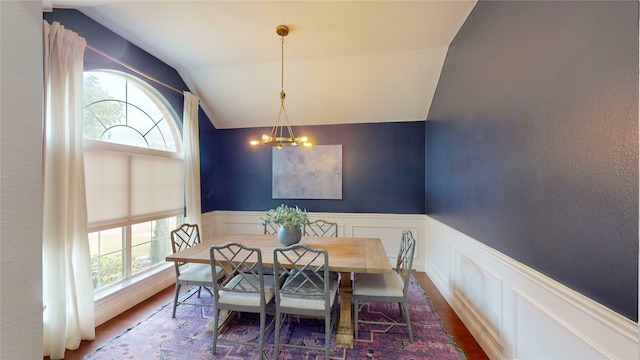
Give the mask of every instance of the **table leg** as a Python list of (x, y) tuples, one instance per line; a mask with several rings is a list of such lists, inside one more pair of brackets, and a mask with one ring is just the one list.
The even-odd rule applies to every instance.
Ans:
[[(218, 333), (223, 333), (226, 329), (231, 321), (236, 315), (236, 311), (222, 310), (220, 312), (218, 323)], [(212, 334), (214, 329), (213, 324), (213, 319), (207, 324), (207, 328), (206, 332)]]
[(353, 348), (353, 328), (352, 305), (352, 286), (351, 273), (345, 272), (340, 273), (340, 287), (339, 291), (340, 297), (340, 311), (336, 339), (336, 346), (342, 348)]

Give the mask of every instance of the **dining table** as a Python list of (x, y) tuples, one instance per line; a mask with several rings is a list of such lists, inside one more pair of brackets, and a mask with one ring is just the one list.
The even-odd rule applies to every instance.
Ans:
[[(329, 271), (340, 273), (339, 302), (339, 316), (336, 337), (336, 346), (343, 348), (353, 348), (353, 312), (359, 309), (352, 309), (352, 275), (360, 273), (384, 273), (392, 270), (388, 257), (382, 243), (379, 238), (344, 237), (313, 237), (303, 236), (299, 243), (314, 248), (327, 250), (328, 255)], [(239, 243), (245, 246), (261, 249), (262, 255), (263, 267), (273, 267), (273, 249), (284, 247), (278, 240), (276, 235), (249, 234), (226, 234), (202, 240), (199, 244), (167, 256), (165, 260), (173, 262), (210, 263), (210, 254), (209, 250), (212, 245), (219, 245), (231, 242)]]

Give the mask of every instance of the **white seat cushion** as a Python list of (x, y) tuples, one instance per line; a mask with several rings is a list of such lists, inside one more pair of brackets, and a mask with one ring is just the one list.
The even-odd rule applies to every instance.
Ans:
[[(246, 293), (220, 290), (219, 295), (218, 302), (222, 304), (230, 304), (260, 307), (260, 295), (258, 292), (252, 293)], [(249, 283), (253, 284), (259, 289), (259, 279), (255, 276), (245, 274), (246, 278), (241, 275), (236, 275), (224, 288), (250, 289), (254, 289)], [(264, 282), (265, 304), (269, 303), (273, 298), (275, 293), (274, 286), (275, 278), (271, 275), (264, 275)]]
[(353, 294), (356, 296), (378, 296), (401, 297), (403, 296), (404, 283), (399, 274), (394, 271), (389, 271), (382, 274), (356, 274), (354, 281), (354, 285)]
[(189, 263), (180, 267), (180, 275), (178, 280), (198, 282), (207, 282), (212, 283), (212, 277), (211, 266), (207, 264)]
[[(325, 303), (324, 298), (314, 297), (308, 297), (304, 295), (305, 293), (310, 295), (317, 294), (322, 294), (312, 284), (306, 283), (299, 291), (300, 295), (296, 295), (281, 293), (280, 298), (280, 306), (303, 309), (320, 310), (325, 310)], [(332, 307), (338, 287), (338, 281), (332, 278), (329, 283), (330, 299), (330, 305)], [(299, 277), (297, 280), (293, 280), (299, 283), (305, 279)], [(287, 284), (286, 280), (284, 284)]]

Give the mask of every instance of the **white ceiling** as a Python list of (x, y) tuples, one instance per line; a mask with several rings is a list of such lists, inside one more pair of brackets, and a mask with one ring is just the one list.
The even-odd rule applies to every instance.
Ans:
[(52, 0), (53, 7), (75, 8), (176, 69), (189, 87), (201, 99), (201, 106), (217, 128), (270, 127), (275, 123), (280, 105), (281, 71), (281, 44), (274, 28), (282, 23), (291, 29), (284, 43), (284, 89), (287, 95), (285, 105), (291, 125), (305, 125), (425, 120), (431, 103), (449, 45), (475, 5), (476, 1), (180, 1), (152, 1)]

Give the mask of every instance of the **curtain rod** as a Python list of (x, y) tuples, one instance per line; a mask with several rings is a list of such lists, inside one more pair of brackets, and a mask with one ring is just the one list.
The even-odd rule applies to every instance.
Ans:
[(152, 81), (169, 89), (182, 95), (184, 95), (182, 91), (175, 88), (147, 74), (125, 63), (118, 59), (113, 57), (94, 47), (86, 43), (86, 47), (96, 53), (101, 55), (114, 62)]

